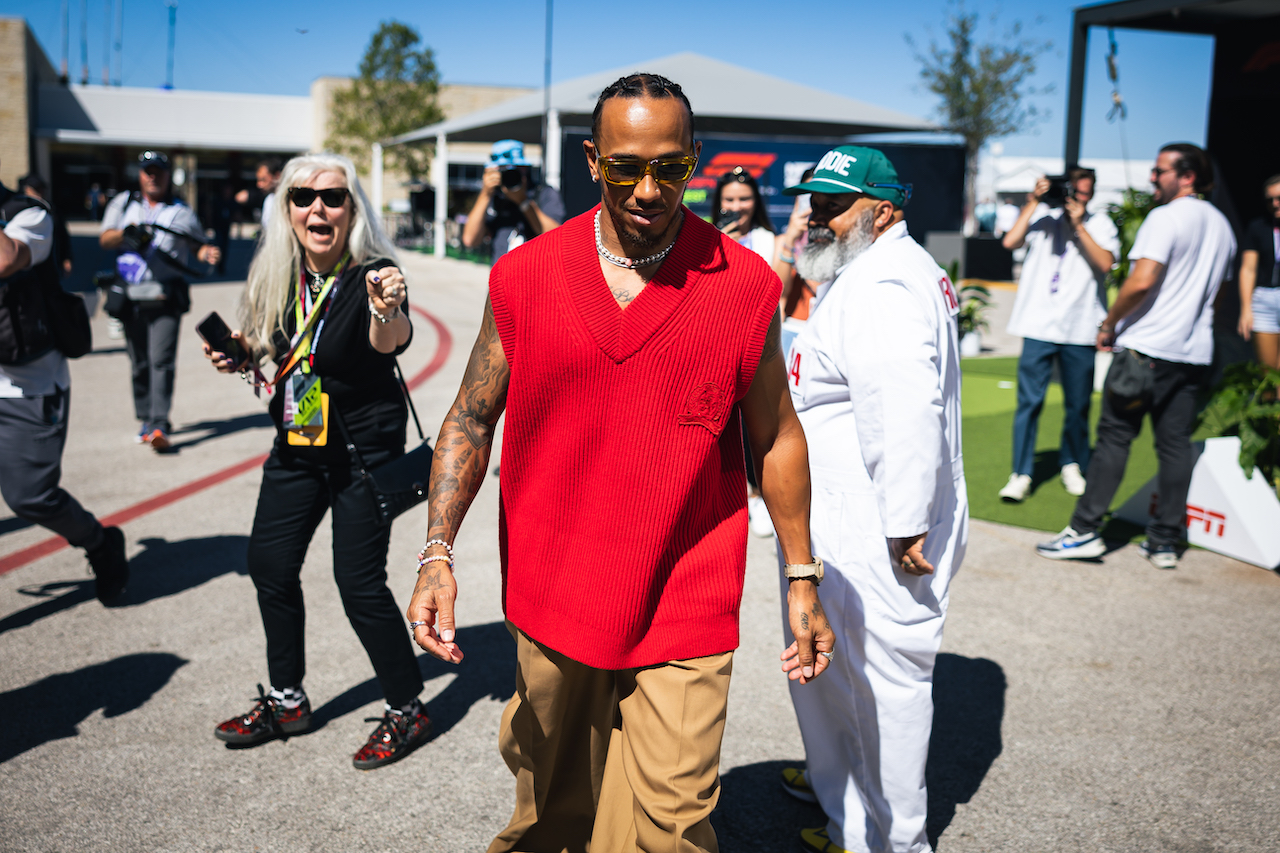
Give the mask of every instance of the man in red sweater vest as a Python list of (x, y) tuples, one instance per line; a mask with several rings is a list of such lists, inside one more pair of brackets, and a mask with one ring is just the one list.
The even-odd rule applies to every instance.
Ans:
[(759, 479), (788, 566), (790, 619), (796, 640), (790, 678), (805, 684), (822, 673), (834, 653), (833, 636), (816, 592), (823, 568), (809, 550), (807, 445), (789, 396), (780, 350), (779, 281), (763, 260), (688, 212), (680, 203), (701, 147), (693, 138), (693, 113), (679, 86), (655, 75), (637, 73), (602, 91), (584, 149), (592, 179), (601, 184), (603, 204), (508, 253), (492, 268), (489, 301), (461, 388), (438, 437), (430, 484), (428, 537), (408, 614), (416, 641), (431, 654), (456, 664), (464, 656), (455, 639), (452, 541), (487, 469), (495, 423), (505, 410), (500, 529), (505, 614), (517, 646), (517, 689), (502, 718), (501, 751), (518, 782), (515, 814), (489, 851), (715, 851), (718, 845), (708, 819), (719, 796), (718, 764), (745, 567), (747, 514), (740, 417), (745, 420)]

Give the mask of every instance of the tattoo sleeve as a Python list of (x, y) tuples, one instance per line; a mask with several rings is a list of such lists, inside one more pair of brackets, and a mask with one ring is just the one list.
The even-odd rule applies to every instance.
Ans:
[(496, 327), (491, 304), (487, 301), (481, 328), (475, 343), (457, 396), (442, 425), (435, 447), (429, 487), (429, 538), (440, 538), (452, 543), (465, 515), (483, 482), (488, 465), (495, 426), (504, 409), (510, 376), (510, 371)]

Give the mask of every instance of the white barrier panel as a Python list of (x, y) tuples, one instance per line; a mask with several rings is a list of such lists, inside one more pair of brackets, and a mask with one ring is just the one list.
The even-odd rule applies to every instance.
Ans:
[[(1187, 538), (1190, 543), (1267, 569), (1280, 565), (1280, 502), (1260, 470), (1255, 468), (1253, 479), (1246, 479), (1238, 461), (1240, 446), (1238, 437), (1221, 437), (1206, 440), (1193, 472), (1186, 509)], [(1133, 495), (1115, 514), (1121, 519), (1146, 527), (1158, 505), (1157, 478), (1153, 479)]]

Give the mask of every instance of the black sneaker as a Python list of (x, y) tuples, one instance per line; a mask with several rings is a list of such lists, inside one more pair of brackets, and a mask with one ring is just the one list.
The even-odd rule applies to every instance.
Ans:
[(96, 595), (100, 602), (107, 604), (117, 599), (124, 591), (129, 575), (129, 567), (125, 549), (125, 537), (119, 527), (104, 527), (102, 542), (97, 548), (86, 552), (96, 580)]
[(366, 722), (377, 721), (379, 724), (366, 743), (353, 757), (353, 765), (359, 770), (369, 770), (399, 760), (407, 755), (428, 738), (431, 730), (431, 724), (424, 706), (415, 701), (413, 709), (408, 712), (388, 708), (382, 718), (366, 718)]
[(304, 696), (301, 704), (294, 708), (287, 708), (279, 700), (263, 692), (262, 684), (258, 684), (258, 697), (253, 708), (245, 714), (223, 722), (215, 728), (215, 737), (235, 746), (253, 746), (270, 740), (304, 732), (311, 726), (311, 711), (308, 699)]

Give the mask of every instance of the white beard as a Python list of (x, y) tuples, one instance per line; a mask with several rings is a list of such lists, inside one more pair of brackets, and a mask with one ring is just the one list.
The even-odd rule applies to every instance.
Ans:
[(815, 233), (830, 232), (830, 229), (820, 227), (810, 230), (810, 239), (795, 259), (797, 273), (806, 280), (827, 283), (835, 278), (838, 270), (851, 262), (874, 242), (874, 208), (868, 208), (844, 234), (834, 239), (824, 239), (819, 242), (814, 241)]

